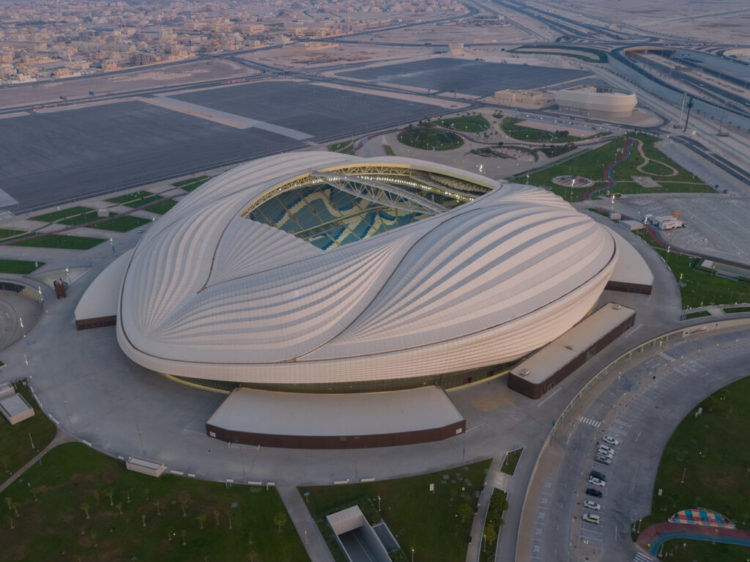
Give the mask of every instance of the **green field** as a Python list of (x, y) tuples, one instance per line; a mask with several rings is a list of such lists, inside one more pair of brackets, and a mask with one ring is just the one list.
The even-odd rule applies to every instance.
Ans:
[(410, 125), (399, 133), (397, 137), (402, 144), (416, 148), (427, 150), (448, 150), (457, 148), (463, 145), (463, 139), (455, 133), (438, 128), (431, 123), (416, 125)]
[(32, 272), (44, 265), (44, 262), (38, 262), (18, 260), (0, 259), (0, 273), (27, 274)]
[(38, 247), (64, 249), (69, 249), (84, 250), (92, 248), (106, 240), (101, 238), (62, 235), (56, 234), (50, 234), (31, 239), (26, 239), (11, 243), (10, 245), (30, 247)]
[(133, 208), (138, 208), (146, 205), (149, 203), (158, 201), (162, 199), (162, 197), (147, 191), (139, 191), (133, 193), (108, 199), (106, 201), (127, 206)]
[(34, 399), (25, 382), (14, 383), (15, 390), (24, 397), (28, 404), (34, 408), (35, 412), (34, 416), (15, 425), (10, 425), (4, 417), (0, 417), (0, 469), (3, 473), (0, 477), (0, 482), (3, 482), (30, 460), (41, 450), (51, 442), (56, 433), (56, 426), (43, 413)]
[(663, 543), (661, 550), (662, 555), (661, 559), (671, 562), (745, 562), (750, 558), (750, 548), (741, 546), (709, 542), (696, 540), (676, 539)]
[[(357, 504), (372, 524), (384, 519), (396, 537), (404, 553), (410, 553), (411, 547), (415, 549), (415, 560), (426, 560), (446, 562), (464, 562), (466, 555), (467, 540), (474, 514), (475, 492), (481, 490), (490, 460), (436, 473), (394, 480), (338, 486), (301, 488), (302, 495), (307, 494), (308, 507), (338, 560), (344, 560), (325, 519), (326, 515)], [(434, 484), (435, 492), (428, 491), (430, 484)], [(408, 560), (403, 554), (399, 560)], [(380, 497), (380, 510), (378, 510), (378, 497)]]
[(735, 307), (725, 308), (724, 311), (726, 313), (739, 313), (750, 312), (750, 307), (744, 306), (746, 307)]
[(20, 560), (46, 562), (54, 560), (149, 561), (160, 562), (247, 561), (264, 562), (308, 560), (302, 544), (275, 489), (250, 488), (165, 475), (158, 479), (126, 470), (123, 463), (95, 451), (78, 442), (57, 446), (0, 496), (0, 505), (4, 509), (0, 534), (4, 562)]
[[(741, 529), (750, 529), (750, 447), (745, 446), (750, 426), (750, 376), (723, 388), (701, 402), (702, 413), (696, 417), (697, 408), (680, 423), (664, 449), (655, 482), (652, 512), (642, 523), (642, 529), (653, 523), (662, 522), (679, 510), (700, 507), (716, 511), (732, 520)], [(658, 489), (662, 489), (662, 496), (658, 495)]]
[(483, 131), (490, 127), (490, 123), (481, 115), (477, 114), (478, 115), (469, 115), (439, 119), (439, 124), (446, 127), (465, 132), (471, 132), (475, 133)]
[(91, 208), (79, 206), (69, 208), (32, 217), (31, 220), (35, 220), (43, 222), (51, 222), (49, 223), (59, 222), (70, 225), (74, 225), (92, 221), (98, 218), (96, 210)]
[(92, 228), (118, 232), (127, 232), (136, 228), (152, 222), (148, 219), (129, 215), (121, 215), (108, 220), (89, 225)]
[(173, 186), (181, 188), (188, 192), (192, 192), (210, 179), (212, 179), (208, 176), (201, 176), (192, 178), (172, 183)]
[(494, 562), (497, 543), (497, 539), (500, 533), (500, 529), (504, 523), (503, 518), (504, 511), (508, 509), (507, 493), (498, 489), (494, 489), (491, 496), (490, 503), (483, 533), (483, 537), (482, 548), (480, 552), (480, 562)]
[(722, 305), (750, 302), (750, 281), (737, 280), (720, 277), (708, 271), (699, 268), (702, 259), (674, 253), (667, 254), (666, 250), (652, 241), (645, 230), (641, 230), (637, 233), (650, 244), (664, 258), (680, 286), (683, 309), (711, 305)]
[(164, 199), (153, 204), (148, 206), (145, 210), (153, 213), (160, 214), (164, 214), (173, 208), (173, 207), (179, 202), (173, 199)]

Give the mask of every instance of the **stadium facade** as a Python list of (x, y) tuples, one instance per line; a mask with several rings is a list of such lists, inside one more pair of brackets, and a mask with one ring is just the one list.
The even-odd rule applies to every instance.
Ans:
[(117, 340), (127, 356), (150, 370), (179, 376), (285, 389), (326, 388), (349, 385), (387, 389), (395, 381), (418, 387), (440, 374), (479, 369), (516, 360), (563, 334), (592, 310), (612, 273), (618, 257), (617, 241), (607, 230), (550, 192), (517, 184), (499, 184), (483, 176), (437, 164), (397, 157), (363, 158), (333, 153), (299, 152), (259, 159), (216, 177), (186, 197), (145, 233), (134, 250), (121, 258), (121, 275), (103, 273), (101, 278), (118, 278)]

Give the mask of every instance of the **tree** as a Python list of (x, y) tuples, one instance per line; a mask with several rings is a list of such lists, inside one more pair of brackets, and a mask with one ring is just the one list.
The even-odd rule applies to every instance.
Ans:
[(495, 544), (497, 537), (497, 528), (493, 525), (489, 525), (485, 528), (484, 537), (485, 543), (491, 545)]
[(200, 531), (204, 529), (204, 524), (207, 518), (206, 514), (202, 513), (196, 518), (199, 523), (200, 527)]
[(474, 511), (472, 507), (467, 503), (462, 503), (458, 508), (458, 513), (460, 520), (465, 521), (473, 517)]
[(80, 509), (86, 514), (86, 519), (90, 519), (89, 508), (90, 507), (88, 503), (85, 502), (79, 505)]
[(273, 521), (277, 528), (279, 533), (281, 532), (283, 528), (286, 524), (288, 520), (288, 515), (284, 512), (277, 512), (273, 517)]

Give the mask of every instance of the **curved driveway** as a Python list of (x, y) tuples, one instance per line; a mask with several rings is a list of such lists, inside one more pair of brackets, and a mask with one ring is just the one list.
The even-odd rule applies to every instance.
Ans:
[[(650, 513), (654, 481), (663, 450), (677, 425), (704, 398), (722, 387), (749, 374), (747, 362), (750, 345), (750, 321), (725, 330), (713, 323), (704, 332), (697, 332), (676, 343), (661, 346), (633, 358), (631, 362), (593, 384), (565, 417), (540, 455), (538, 467), (529, 486), (529, 493), (522, 520), (516, 561), (583, 560), (632, 561), (637, 549), (630, 537), (630, 524)], [(585, 497), (586, 477), (591, 468), (604, 472), (607, 477), (601, 504), (601, 526), (581, 522), (582, 502)], [(611, 434), (621, 441), (610, 467), (593, 462), (596, 444), (603, 434)]]

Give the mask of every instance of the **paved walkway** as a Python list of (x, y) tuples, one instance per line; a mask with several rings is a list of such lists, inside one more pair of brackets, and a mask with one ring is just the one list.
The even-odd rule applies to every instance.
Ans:
[(65, 432), (58, 429), (57, 433), (51, 442), (35, 456), (18, 470), (4, 482), (0, 486), (0, 494), (26, 472), (30, 468), (52, 449), (57, 446), (69, 442), (75, 442), (74, 438)]
[(716, 527), (702, 526), (692, 524), (664, 522), (652, 525), (643, 530), (636, 541), (637, 545), (646, 551), (655, 554), (660, 544), (674, 538), (688, 538), (693, 537), (700, 540), (723, 538), (734, 544), (744, 544), (750, 546), (750, 531), (746, 530), (732, 529)]
[(282, 500), (312, 562), (335, 562), (321, 533), (298, 490), (295, 486), (284, 485), (277, 488)]

